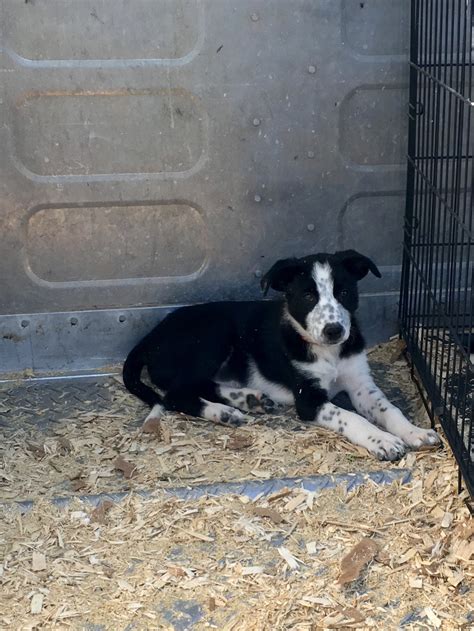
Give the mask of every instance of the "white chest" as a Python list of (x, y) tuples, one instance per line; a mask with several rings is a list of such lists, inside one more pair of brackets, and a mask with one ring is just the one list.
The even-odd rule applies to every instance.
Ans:
[(335, 389), (339, 374), (339, 357), (330, 349), (323, 353), (319, 353), (317, 359), (313, 362), (304, 362), (294, 361), (293, 366), (307, 378), (318, 380), (322, 388), (331, 391)]

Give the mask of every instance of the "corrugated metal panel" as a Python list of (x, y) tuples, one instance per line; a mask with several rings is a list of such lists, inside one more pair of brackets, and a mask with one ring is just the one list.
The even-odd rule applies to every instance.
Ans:
[(210, 299), (259, 297), (258, 278), (277, 257), (351, 246), (375, 257), (385, 273), (382, 281), (366, 281), (361, 313), (372, 341), (393, 332), (401, 250), (406, 131), (407, 38), (408, 0), (341, 0), (240, 0), (234, 3), (224, 0), (80, 0), (3, 0), (1, 7), (0, 248), (2, 253), (0, 313), (4, 314), (0, 344), (4, 370), (94, 369), (118, 358), (167, 307)]

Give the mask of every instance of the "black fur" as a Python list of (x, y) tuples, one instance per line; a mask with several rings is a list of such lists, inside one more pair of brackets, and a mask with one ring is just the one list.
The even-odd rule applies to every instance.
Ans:
[[(334, 297), (350, 315), (350, 333), (346, 341), (340, 344), (339, 357), (346, 357), (364, 350), (364, 341), (354, 315), (358, 305), (357, 282), (370, 271), (380, 277), (379, 271), (373, 262), (352, 250), (331, 254), (320, 254), (301, 258), (278, 261), (262, 279), (262, 287), (265, 293), (271, 288), (284, 293), (284, 301), (240, 302), (220, 302), (183, 307), (170, 314), (133, 349), (126, 360), (123, 371), (124, 383), (128, 390), (149, 405), (162, 404), (166, 409), (196, 416), (203, 415), (204, 404), (202, 400), (220, 403), (230, 403), (220, 395), (218, 382), (232, 380), (246, 387), (251, 380), (251, 368), (254, 363), (259, 372), (268, 382), (282, 386), (292, 393), (299, 417), (306, 421), (314, 420), (318, 410), (328, 399), (328, 394), (316, 379), (310, 379), (293, 365), (293, 361), (312, 363), (317, 362), (318, 348), (306, 335), (306, 318), (320, 299), (312, 273), (315, 263), (330, 264), (334, 281)], [(143, 367), (148, 369), (150, 380), (159, 389), (165, 392), (163, 398), (140, 380)]]

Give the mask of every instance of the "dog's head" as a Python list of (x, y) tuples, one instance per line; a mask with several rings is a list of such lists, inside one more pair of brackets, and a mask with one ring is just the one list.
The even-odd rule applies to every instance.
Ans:
[(315, 344), (326, 345), (342, 344), (350, 335), (351, 315), (358, 308), (358, 297), (357, 282), (366, 276), (369, 271), (380, 278), (381, 274), (373, 261), (352, 249), (331, 254), (320, 254), (297, 258), (278, 260), (262, 278), (261, 285), (265, 295), (270, 288), (285, 294), (289, 316), (304, 330), (305, 336)]

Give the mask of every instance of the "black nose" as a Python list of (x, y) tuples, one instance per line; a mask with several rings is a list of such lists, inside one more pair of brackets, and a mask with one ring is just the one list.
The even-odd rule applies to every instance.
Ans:
[(326, 325), (323, 330), (323, 333), (325, 337), (330, 343), (334, 343), (338, 341), (343, 336), (344, 329), (342, 325), (338, 323), (332, 323)]

